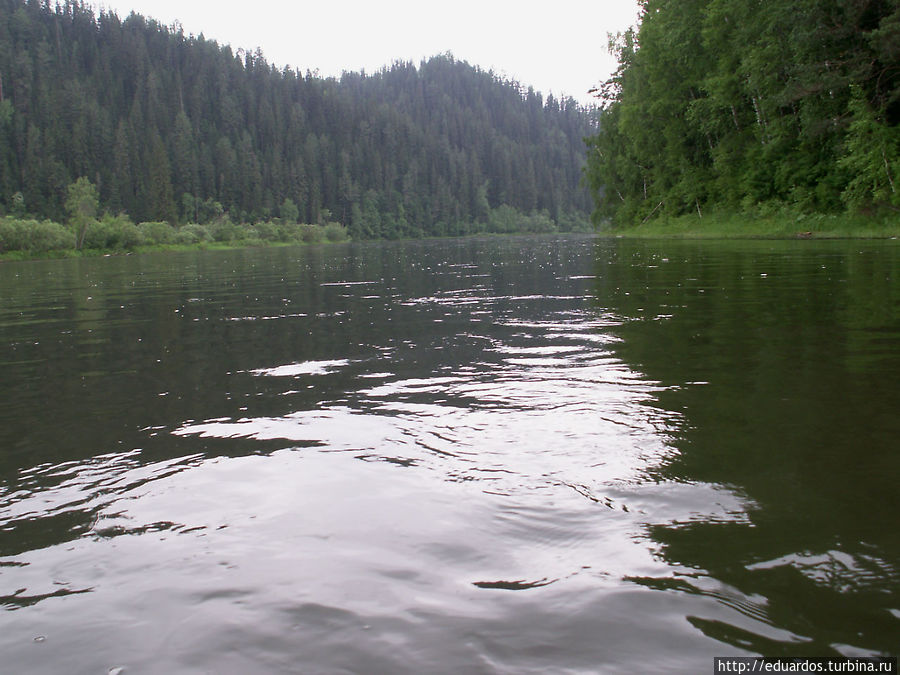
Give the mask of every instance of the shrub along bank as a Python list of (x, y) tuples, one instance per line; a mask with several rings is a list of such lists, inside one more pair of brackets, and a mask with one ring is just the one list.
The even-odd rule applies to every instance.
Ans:
[(233, 223), (227, 217), (205, 225), (193, 223), (177, 226), (164, 222), (146, 222), (135, 224), (125, 215), (106, 215), (100, 219), (88, 223), (82, 232), (56, 222), (10, 217), (0, 218), (0, 256), (11, 258), (56, 257), (94, 253), (127, 252), (164, 248), (232, 246), (256, 246), (347, 241), (349, 237), (344, 226), (333, 221), (323, 225), (291, 223), (275, 220), (250, 225)]

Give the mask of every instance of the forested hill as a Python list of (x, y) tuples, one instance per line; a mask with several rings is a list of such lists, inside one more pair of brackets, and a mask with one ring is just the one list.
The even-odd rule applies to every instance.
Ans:
[(611, 47), (618, 52), (620, 69), (601, 91), (604, 105), (599, 134), (590, 142), (588, 178), (600, 204), (597, 215), (627, 226), (658, 215), (707, 214), (710, 210), (763, 212), (782, 209), (803, 213), (900, 211), (900, 4), (895, 0), (769, 0), (763, 3), (734, 0), (643, 0), (639, 28), (620, 36)]
[(523, 214), (542, 212), (562, 225), (586, 218), (591, 198), (580, 185), (585, 136), (592, 132), (589, 112), (570, 99), (547, 97), (443, 54), (419, 64), (398, 63), (375, 74), (348, 73), (338, 79), (271, 66), (261, 54), (232, 49), (132, 13), (126, 20), (70, 0), (51, 8), (49, 0), (0, 0), (0, 208), (63, 220), (67, 186), (83, 175), (99, 188), (101, 209), (129, 214), (134, 221), (204, 222), (227, 212), (234, 221), (251, 222), (284, 215), (312, 223), (333, 219), (344, 223), (356, 238), (465, 233), (505, 205)]

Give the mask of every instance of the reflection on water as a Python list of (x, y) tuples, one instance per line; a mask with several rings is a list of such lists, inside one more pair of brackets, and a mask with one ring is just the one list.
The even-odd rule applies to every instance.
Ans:
[(891, 652), (899, 621), (896, 524), (896, 378), (900, 368), (896, 246), (795, 243), (707, 244), (608, 242), (576, 237), (420, 242), (5, 265), (0, 268), (0, 364), (6, 376), (0, 398), (0, 608), (0, 651), (15, 670), (106, 672), (114, 667), (141, 672), (634, 672), (635, 663), (656, 662), (662, 672), (697, 672), (721, 654), (867, 654)]
[[(806, 654), (896, 653), (900, 599), (900, 540), (897, 536), (900, 505), (896, 484), (900, 469), (897, 441), (900, 436), (900, 391), (896, 386), (900, 365), (900, 295), (896, 282), (900, 259), (897, 243), (836, 242), (809, 247), (787, 242), (779, 245), (752, 242), (721, 247), (713, 257), (696, 245), (668, 246), (663, 259), (660, 247), (629, 250), (630, 266), (602, 265), (608, 283), (645, 289), (635, 297), (614, 292), (622, 315), (635, 316), (662, 296), (669, 316), (664, 322), (623, 322), (619, 356), (665, 384), (697, 379), (708, 383), (702, 387), (670, 387), (660, 393), (658, 405), (685, 413), (672, 442), (682, 451), (669, 457), (659, 474), (667, 478), (734, 486), (747, 501), (747, 522), (722, 525), (706, 520), (690, 523), (656, 523), (649, 530), (664, 557), (697, 569), (699, 576), (678, 585), (685, 592), (709, 593), (711, 579), (728, 587), (729, 596), (748, 612), (794, 633)], [(705, 633), (733, 646), (771, 654), (797, 652), (754, 629), (741, 629), (726, 623), (693, 621)], [(664, 355), (655, 346), (661, 339), (669, 342)]]

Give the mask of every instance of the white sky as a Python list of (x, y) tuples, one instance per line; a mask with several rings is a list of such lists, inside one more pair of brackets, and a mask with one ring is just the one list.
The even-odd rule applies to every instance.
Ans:
[(267, 60), (279, 67), (292, 66), (302, 71), (318, 69), (323, 76), (339, 75), (343, 70), (374, 72), (396, 60), (419, 62), (424, 58), (449, 51), (458, 59), (512, 78), (545, 94), (569, 95), (584, 103), (593, 100), (586, 91), (606, 79), (616, 66), (607, 52), (607, 32), (620, 32), (637, 21), (637, 0), (554, 0), (539, 3), (527, 0), (448, 0), (440, 3), (405, 0), (328, 0), (289, 2), (282, 0), (260, 0), (237, 2), (230, 0), (94, 0), (94, 6), (113, 10), (124, 20), (132, 10), (169, 26), (178, 19), (187, 34), (200, 34), (236, 49), (261, 49)]

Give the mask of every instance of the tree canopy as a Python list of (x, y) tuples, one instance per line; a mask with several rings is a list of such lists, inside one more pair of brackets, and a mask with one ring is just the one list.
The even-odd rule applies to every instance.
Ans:
[(773, 0), (765, 3), (740, 0), (643, 0), (639, 26), (611, 39), (610, 48), (618, 55), (619, 69), (599, 90), (603, 105), (599, 132), (589, 140), (587, 179), (597, 203), (596, 221), (608, 218), (621, 225), (638, 223), (658, 215), (681, 215), (710, 207), (736, 210), (783, 204), (806, 212), (832, 212), (847, 209), (900, 209), (900, 4), (895, 0)]

